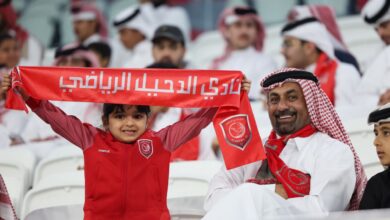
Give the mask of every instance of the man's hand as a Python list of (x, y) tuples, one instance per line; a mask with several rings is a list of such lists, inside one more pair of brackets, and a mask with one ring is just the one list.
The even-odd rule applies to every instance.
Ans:
[(288, 196), (285, 190), (284, 189), (283, 185), (279, 183), (278, 182), (275, 186), (275, 192), (283, 198), (286, 199), (288, 199)]
[(378, 104), (381, 105), (383, 105), (390, 102), (390, 89), (387, 90), (380, 96)]

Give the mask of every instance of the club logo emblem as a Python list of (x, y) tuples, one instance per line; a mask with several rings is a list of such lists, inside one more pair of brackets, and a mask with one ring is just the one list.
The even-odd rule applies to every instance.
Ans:
[(139, 151), (146, 159), (149, 159), (150, 157), (153, 153), (153, 144), (152, 140), (146, 139), (140, 139), (136, 142), (138, 143)]
[(241, 150), (244, 150), (250, 141), (252, 137), (252, 135), (249, 123), (248, 115), (244, 114), (238, 114), (229, 117), (220, 122), (219, 124), (223, 132), (224, 137), (226, 141), (228, 144)]

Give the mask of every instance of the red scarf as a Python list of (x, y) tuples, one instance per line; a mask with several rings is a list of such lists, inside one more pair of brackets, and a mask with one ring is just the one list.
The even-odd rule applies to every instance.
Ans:
[(214, 117), (213, 122), (227, 169), (230, 169), (264, 159), (265, 155), (249, 101), (248, 97), (246, 92), (240, 92), (241, 81), (243, 76), (241, 72), (236, 71), (162, 69), (127, 69), (93, 68), (49, 67), (15, 67), (12, 72), (12, 87), (7, 94), (6, 107), (14, 109), (27, 110), (24, 101), (16, 91), (15, 87), (21, 87), (32, 97), (36, 99), (49, 100), (78, 101), (102, 103), (118, 103), (136, 105), (171, 106), (186, 108), (203, 108), (218, 107), (218, 111)]
[[(312, 125), (308, 125), (303, 128), (295, 133), (294, 134), (285, 136), (278, 139), (276, 135), (275, 131), (272, 131), (269, 137), (265, 146), (267, 155), (267, 162), (263, 162), (267, 165), (273, 176), (271, 179), (251, 179), (247, 181), (259, 184), (268, 184), (277, 183), (277, 182), (282, 184), (289, 198), (300, 197), (310, 194), (310, 175), (302, 172), (298, 170), (290, 168), (281, 160), (279, 156), (285, 146), (287, 142), (290, 138), (303, 137), (307, 137), (312, 135), (317, 131)], [(260, 172), (262, 169), (260, 167)]]
[(321, 53), (317, 61), (315, 71), (314, 69), (314, 74), (318, 77), (321, 87), (328, 97), (333, 105), (335, 104), (335, 89), (336, 81), (335, 83), (336, 70), (338, 65), (336, 61), (329, 58), (325, 53)]

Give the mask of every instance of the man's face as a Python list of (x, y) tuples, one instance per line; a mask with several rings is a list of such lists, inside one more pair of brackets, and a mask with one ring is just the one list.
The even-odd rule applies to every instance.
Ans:
[(379, 125), (375, 125), (374, 130), (375, 135), (374, 144), (376, 148), (377, 154), (380, 161), (383, 166), (390, 166), (390, 123), (388, 122), (386, 123), (380, 123)]
[(133, 49), (138, 43), (144, 39), (144, 36), (138, 30), (134, 29), (127, 28), (123, 28), (119, 30), (120, 39), (123, 45), (128, 49)]
[(83, 41), (87, 39), (89, 37), (96, 33), (97, 28), (97, 24), (95, 20), (77, 20), (73, 22), (73, 24), (74, 32), (77, 37), (77, 38), (79, 41)]
[(232, 24), (227, 27), (226, 36), (230, 45), (233, 49), (244, 49), (254, 44), (256, 39), (256, 34), (257, 36), (258, 32), (256, 25), (256, 23), (252, 18), (244, 17), (243, 17), (239, 19), (239, 20)]
[(153, 45), (152, 52), (155, 63), (156, 62), (170, 63), (175, 65), (178, 66), (183, 62), (183, 60), (185, 53), (185, 49), (182, 43), (167, 39), (162, 38), (162, 39), (157, 40)]
[(386, 21), (379, 24), (375, 29), (378, 34), (382, 40), (386, 45), (390, 45), (390, 20), (388, 21)]
[(305, 126), (311, 123), (310, 117), (307, 108), (303, 93), (301, 88), (298, 83), (292, 82), (286, 82), (281, 86), (275, 88), (269, 92), (267, 99), (268, 111), (272, 126), (278, 135), (285, 135), (292, 134), (299, 130)]
[(309, 64), (307, 56), (307, 52), (305, 49), (305, 43), (300, 40), (297, 38), (289, 36), (285, 36), (284, 38), (282, 47), (281, 52), (285, 59), (286, 63), (286, 67), (290, 67), (297, 68), (305, 69)]

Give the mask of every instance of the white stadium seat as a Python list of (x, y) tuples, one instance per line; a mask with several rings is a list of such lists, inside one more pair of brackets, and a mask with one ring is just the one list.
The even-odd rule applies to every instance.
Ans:
[(73, 145), (66, 145), (54, 150), (45, 158), (39, 162), (36, 169), (34, 177), (34, 181), (33, 186), (37, 185), (39, 181), (47, 177), (48, 176), (57, 174), (65, 172), (70, 172), (74, 171), (83, 170), (84, 164), (83, 154), (81, 150), (77, 147)]
[(41, 180), (33, 189), (28, 192), (24, 198), (23, 203), (21, 215), (22, 219), (31, 212), (39, 209), (59, 206), (72, 205), (83, 204), (85, 195), (84, 191), (85, 189), (84, 176), (84, 172), (80, 171), (73, 172), (63, 173), (59, 174), (50, 176)]

